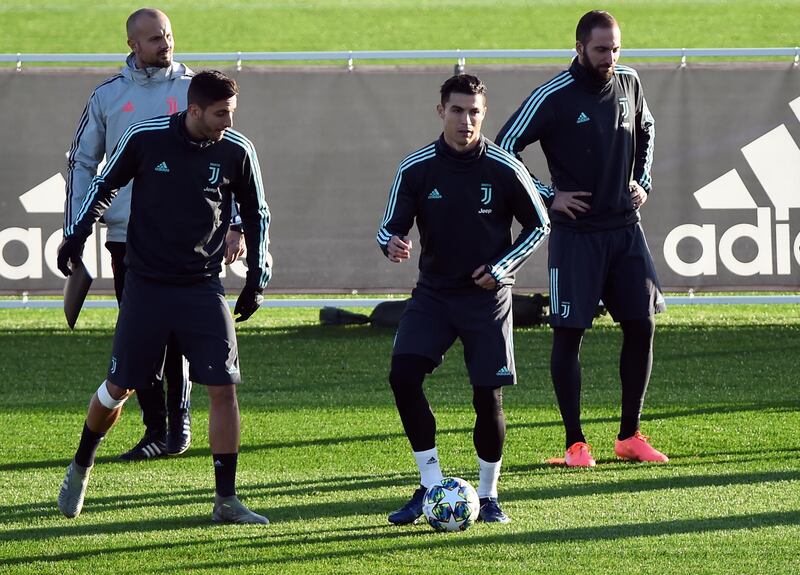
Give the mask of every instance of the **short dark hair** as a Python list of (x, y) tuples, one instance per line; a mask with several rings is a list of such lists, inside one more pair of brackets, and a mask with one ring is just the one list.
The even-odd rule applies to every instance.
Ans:
[(616, 20), (608, 11), (593, 10), (583, 15), (579, 21), (576, 28), (576, 40), (585, 46), (590, 40), (593, 28), (613, 28), (618, 25)]
[(486, 100), (487, 91), (486, 87), (478, 77), (467, 74), (458, 74), (451, 77), (443, 83), (440, 89), (441, 99), (441, 103), (444, 107), (449, 100), (451, 93), (457, 93), (471, 95), (481, 94)]
[(187, 101), (189, 105), (194, 104), (204, 109), (210, 105), (220, 101), (227, 100), (238, 94), (239, 92), (238, 86), (235, 80), (216, 70), (208, 70), (197, 73), (192, 79), (188, 88)]
[(136, 26), (140, 17), (146, 16), (152, 18), (157, 18), (163, 13), (158, 10), (150, 8), (141, 8), (132, 13), (128, 18), (126, 22), (126, 30), (128, 38), (133, 38)]

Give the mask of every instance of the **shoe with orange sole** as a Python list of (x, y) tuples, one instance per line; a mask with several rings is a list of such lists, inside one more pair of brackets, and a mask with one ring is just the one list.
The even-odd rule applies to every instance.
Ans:
[(668, 457), (651, 446), (648, 442), (649, 437), (642, 435), (638, 430), (633, 436), (624, 440), (615, 440), (615, 453), (620, 458), (633, 461), (665, 463), (669, 461)]

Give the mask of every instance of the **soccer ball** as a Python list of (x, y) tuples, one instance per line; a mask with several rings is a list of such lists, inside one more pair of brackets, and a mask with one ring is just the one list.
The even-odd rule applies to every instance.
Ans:
[(466, 481), (457, 477), (446, 477), (428, 488), (423, 499), (423, 513), (430, 526), (439, 531), (463, 531), (472, 525), (478, 517), (480, 505), (476, 490)]

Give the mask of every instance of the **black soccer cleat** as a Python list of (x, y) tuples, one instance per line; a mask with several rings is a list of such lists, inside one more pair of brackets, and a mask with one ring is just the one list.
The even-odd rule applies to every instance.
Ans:
[(151, 433), (145, 435), (132, 449), (120, 455), (119, 458), (126, 461), (140, 461), (165, 456), (167, 453), (164, 433)]
[(170, 418), (166, 439), (166, 453), (169, 455), (176, 455), (181, 454), (188, 450), (191, 444), (191, 416), (188, 409), (182, 411), (180, 415), (175, 416), (174, 421)]
[(511, 520), (502, 510), (499, 505), (497, 498), (491, 497), (486, 497), (479, 500), (480, 505), (479, 516), (478, 520), (489, 523), (493, 522), (504, 523), (509, 523)]
[(411, 498), (404, 506), (390, 514), (388, 517), (389, 522), (396, 525), (405, 525), (414, 524), (422, 514), (423, 501), (427, 488), (421, 485), (414, 492)]

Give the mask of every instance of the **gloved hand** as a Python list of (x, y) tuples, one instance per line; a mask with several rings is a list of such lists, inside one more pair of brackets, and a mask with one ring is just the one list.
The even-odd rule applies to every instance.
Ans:
[(77, 235), (72, 235), (64, 238), (57, 251), (57, 268), (66, 276), (70, 276), (72, 272), (68, 265), (69, 261), (77, 261), (82, 255), (85, 243), (85, 239), (80, 239)]
[(250, 318), (259, 308), (264, 299), (262, 294), (263, 288), (257, 288), (246, 285), (242, 290), (237, 300), (234, 310), (234, 315), (240, 315), (234, 320), (237, 322), (243, 322)]

